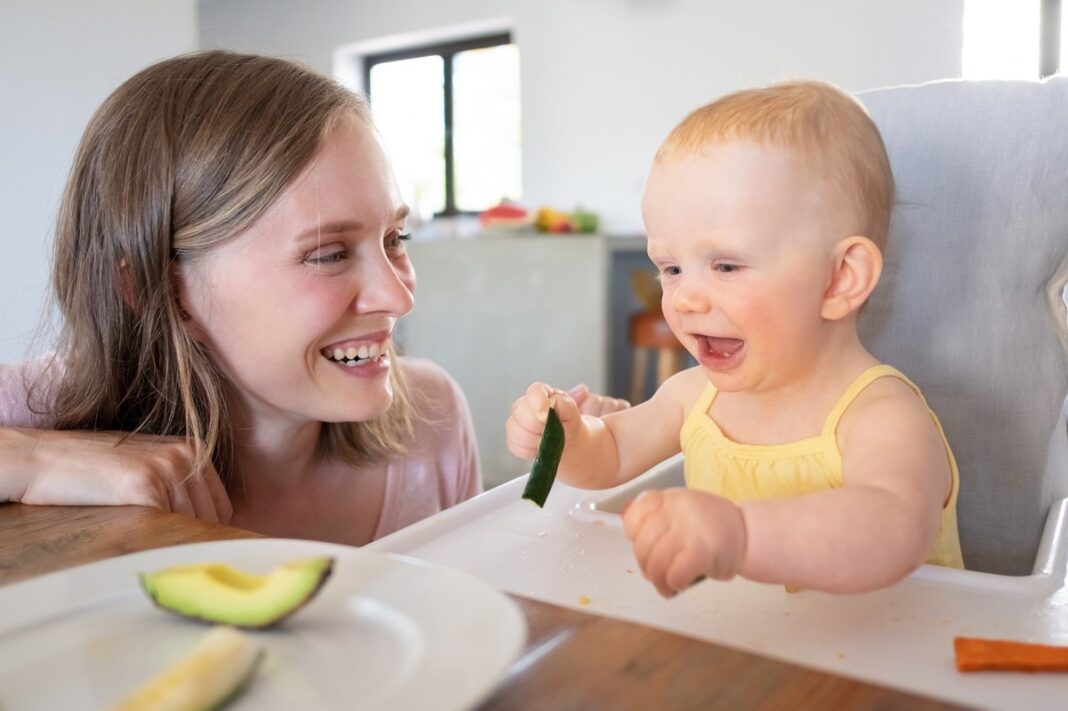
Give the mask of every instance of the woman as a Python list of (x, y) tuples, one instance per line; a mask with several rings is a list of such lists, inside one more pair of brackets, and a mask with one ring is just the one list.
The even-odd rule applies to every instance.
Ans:
[[(441, 369), (425, 360), (397, 358), (392, 339), (395, 323), (412, 308), (415, 275), (404, 248), (406, 212), (364, 102), (334, 82), (289, 61), (213, 50), (159, 62), (126, 81), (102, 104), (83, 136), (60, 211), (53, 263), (54, 288), (64, 326), (53, 358), (0, 369), (0, 499), (35, 504), (138, 504), (226, 522), (266, 534), (362, 544), (479, 493), (482, 485), (470, 417), (461, 391)], [(585, 401), (588, 410), (614, 409), (620, 403), (594, 396)]]

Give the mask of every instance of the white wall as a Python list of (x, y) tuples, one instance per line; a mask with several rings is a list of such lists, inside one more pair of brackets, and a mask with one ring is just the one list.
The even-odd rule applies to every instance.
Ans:
[(24, 357), (47, 298), (48, 260), (56, 209), (79, 137), (96, 106), (126, 77), (155, 60), (196, 48), (196, 0), (4, 0), (0, 15), (0, 187), (0, 362)]
[(287, 54), (331, 71), (331, 50), (347, 43), (500, 17), (511, 18), (522, 61), (524, 169), (525, 202), (569, 209), (577, 202), (601, 212), (608, 231), (640, 232), (639, 197), (649, 159), (663, 136), (690, 109), (734, 88), (804, 75), (829, 80), (851, 90), (960, 76), (963, 0), (824, 0), (806, 3), (789, 0), (395, 0), (201, 0), (200, 44)]

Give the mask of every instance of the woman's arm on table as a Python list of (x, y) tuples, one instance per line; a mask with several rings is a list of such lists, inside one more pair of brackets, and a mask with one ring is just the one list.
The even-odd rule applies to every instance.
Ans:
[(232, 510), (225, 488), (215, 470), (193, 473), (194, 454), (192, 446), (181, 438), (113, 432), (61, 431), (0, 427), (0, 500), (39, 505), (140, 505), (178, 513), (213, 522), (229, 522)]

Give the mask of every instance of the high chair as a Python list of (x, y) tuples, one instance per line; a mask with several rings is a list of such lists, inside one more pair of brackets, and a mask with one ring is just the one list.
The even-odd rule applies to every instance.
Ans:
[(683, 367), (685, 350), (671, 331), (663, 314), (660, 301), (661, 290), (654, 273), (647, 269), (635, 269), (630, 272), (631, 285), (635, 294), (645, 309), (631, 316), (628, 327), (628, 337), (633, 353), (630, 402), (636, 404), (644, 400), (647, 387), (648, 354), (656, 352), (655, 372), (655, 387), (659, 387), (667, 379)]
[(1050, 505), (1068, 495), (1068, 430), (1064, 419), (1068, 383), (1068, 321), (1065, 286), (1068, 279), (1068, 135), (1063, 127), (1068, 111), (1068, 76), (1042, 81), (950, 81), (867, 92), (860, 95), (882, 132), (896, 181), (897, 194), (881, 282), (861, 316), (861, 338), (875, 355), (913, 378), (940, 419), (957, 460), (961, 480), (957, 521), (967, 568), (1010, 575), (1030, 573)]

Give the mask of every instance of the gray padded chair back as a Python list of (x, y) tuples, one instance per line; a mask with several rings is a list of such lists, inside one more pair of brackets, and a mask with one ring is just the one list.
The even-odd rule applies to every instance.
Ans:
[(1062, 412), (1068, 390), (1068, 326), (1064, 298), (1068, 269), (1068, 76), (1040, 82), (950, 81), (864, 92), (859, 97), (873, 115), (886, 143), (898, 190), (881, 282), (861, 317), (861, 337), (875, 355), (916, 381), (941, 420), (957, 459), (961, 476), (958, 516), (964, 559), (969, 569), (1012, 575), (1030, 574), (1046, 515), (1057, 487), (1047, 474), (1052, 438), (1065, 435)]

